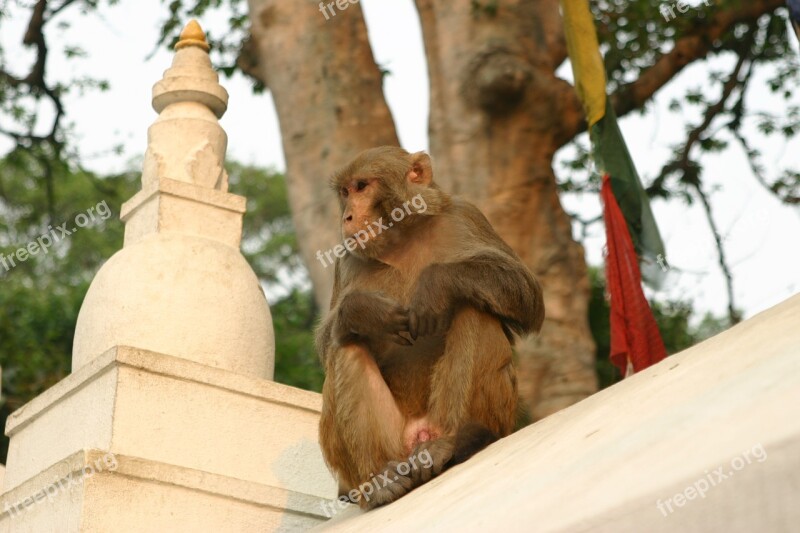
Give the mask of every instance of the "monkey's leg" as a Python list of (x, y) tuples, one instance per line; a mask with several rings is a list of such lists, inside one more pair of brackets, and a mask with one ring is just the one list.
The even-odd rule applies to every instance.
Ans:
[(446, 469), (467, 459), (513, 429), (517, 410), (517, 393), (511, 346), (498, 319), (468, 307), (456, 315), (446, 339), (444, 352), (434, 366), (431, 378), (431, 389), (427, 415), (420, 419), (409, 421), (404, 429), (404, 441), (406, 454), (410, 443), (413, 448), (405, 462), (390, 461), (384, 477), (400, 481), (393, 484), (405, 490), (382, 491), (368, 503), (372, 507), (393, 501), (412, 489), (426, 482)]
[(447, 335), (444, 353), (436, 363), (431, 381), (431, 393), (429, 403), (429, 418), (432, 424), (442, 428), (445, 435), (455, 435), (456, 440), (454, 453), (462, 461), (500, 437), (507, 435), (512, 431), (516, 420), (518, 400), (516, 376), (512, 361), (512, 349), (499, 321), (494, 317), (472, 308), (465, 308), (457, 314)]
[[(339, 477), (340, 490), (349, 491), (367, 483), (384, 468), (388, 461), (403, 456), (401, 439), (404, 421), (375, 361), (368, 351), (359, 345), (347, 345), (334, 354), (328, 366), (326, 378), (323, 388), (323, 408), (320, 424), (320, 439), (325, 459)], [(362, 494), (370, 490), (365, 487)]]

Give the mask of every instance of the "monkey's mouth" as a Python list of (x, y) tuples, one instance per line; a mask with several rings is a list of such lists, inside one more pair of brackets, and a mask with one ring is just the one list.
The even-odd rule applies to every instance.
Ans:
[(365, 221), (363, 227), (353, 230), (353, 227), (349, 225), (344, 227), (342, 232), (345, 243), (345, 247), (351, 250), (354, 246), (353, 241), (355, 241), (355, 246), (363, 250), (368, 245), (366, 244), (380, 239), (383, 233), (393, 226), (393, 222), (385, 223), (382, 216), (376, 220), (369, 222)]
[(373, 246), (376, 241), (380, 240), (381, 236), (376, 232), (373, 234), (366, 230), (359, 230), (353, 233), (343, 232), (344, 245), (346, 249), (354, 253), (357, 253)]

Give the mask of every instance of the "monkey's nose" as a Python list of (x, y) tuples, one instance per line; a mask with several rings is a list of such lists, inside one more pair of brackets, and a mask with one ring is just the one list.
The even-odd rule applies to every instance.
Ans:
[(344, 218), (344, 222), (352, 222), (353, 218), (353, 216), (351, 215), (345, 215)]

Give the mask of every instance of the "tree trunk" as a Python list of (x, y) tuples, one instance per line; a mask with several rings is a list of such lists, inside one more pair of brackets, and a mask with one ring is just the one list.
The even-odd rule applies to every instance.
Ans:
[(446, 188), (476, 203), (503, 237), (539, 277), (544, 289), (546, 320), (540, 336), (518, 345), (521, 395), (536, 420), (595, 393), (594, 345), (588, 325), (589, 286), (583, 248), (572, 239), (570, 221), (559, 201), (552, 161), (556, 150), (572, 136), (563, 126), (567, 114), (571, 126), (575, 120), (575, 96), (572, 87), (555, 76), (554, 69), (564, 60), (566, 53), (557, 0), (508, 0), (501, 2), (466, 3), (447, 0), (417, 0), (426, 48), (431, 88), (430, 141), (437, 179)]
[(258, 59), (252, 69), (271, 92), (276, 105), (286, 162), (289, 198), (301, 254), (309, 270), (318, 305), (325, 313), (328, 309), (333, 281), (333, 268), (322, 264), (317, 257), (317, 251), (326, 252), (342, 240), (337, 224), (339, 211), (335, 195), (331, 193), (327, 180), (334, 170), (344, 165), (360, 151), (379, 145), (399, 145), (396, 129), (382, 91), (382, 76), (373, 58), (361, 7), (355, 4), (327, 20), (319, 10), (318, 3), (305, 1), (249, 0), (252, 45)]
[[(582, 248), (571, 238), (570, 221), (560, 205), (552, 165), (554, 152), (571, 137), (580, 118), (573, 89), (553, 74), (566, 55), (557, 0), (519, 0), (505, 2), (496, 10), (448, 0), (418, 0), (431, 80), (431, 146), (437, 181), (450, 191), (476, 202), (500, 233), (539, 277), (544, 287), (547, 318), (541, 335), (518, 345), (521, 394), (533, 417), (539, 419), (595, 392), (594, 349), (588, 325), (587, 308), (589, 287)], [(325, 178), (362, 149), (385, 144), (398, 145), (395, 128), (382, 92), (381, 75), (372, 57), (360, 4), (352, 5), (327, 20), (314, 2), (280, 2), (276, 0), (249, 0), (253, 44), (260, 59), (254, 70), (271, 91), (277, 107), (287, 165), (290, 200), (299, 241), (321, 308), (327, 309), (333, 273), (316, 259), (317, 250), (326, 251), (340, 239), (335, 222), (338, 216), (336, 202), (326, 187)]]

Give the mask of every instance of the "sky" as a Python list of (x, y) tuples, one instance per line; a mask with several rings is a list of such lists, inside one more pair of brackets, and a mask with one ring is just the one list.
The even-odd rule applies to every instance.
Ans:
[[(74, 22), (70, 28), (51, 32), (50, 78), (63, 80), (82, 75), (105, 79), (110, 83), (110, 91), (70, 95), (65, 102), (83, 165), (101, 174), (124, 170), (139, 163), (147, 144), (146, 130), (156, 117), (150, 102), (152, 87), (171, 64), (171, 53), (163, 49), (152, 54), (165, 8), (159, 0), (123, 1), (115, 7), (102, 6), (96, 14), (80, 16), (73, 10), (66, 10), (64, 17)], [(736, 304), (748, 318), (800, 292), (799, 260), (800, 211), (780, 203), (752, 178), (744, 153), (737, 148), (704, 158), (706, 190), (713, 190), (712, 201), (716, 221), (723, 235), (734, 279)], [(402, 146), (411, 151), (427, 149), (428, 80), (419, 22), (412, 0), (361, 0), (376, 61), (392, 73), (385, 80), (384, 90), (396, 124)], [(652, 204), (667, 250), (668, 262), (673, 266), (664, 288), (654, 295), (660, 299), (692, 300), (697, 311), (723, 315), (727, 306), (727, 297), (712, 237), (700, 207), (675, 200), (668, 202), (657, 200)], [(657, 175), (675, 143), (684, 139), (686, 119), (696, 122), (699, 116), (695, 109), (668, 110), (670, 100), (683, 95), (687, 87), (701, 87), (716, 98), (719, 92), (710, 92), (708, 64), (689, 67), (658, 95), (645, 114), (633, 114), (621, 120), (621, 127), (639, 171), (645, 182)], [(221, 81), (230, 94), (229, 107), (221, 122), (229, 137), (228, 157), (239, 162), (285, 170), (277, 118), (270, 93), (252, 94), (250, 82), (239, 75)], [(23, 69), (32, 57), (20, 45), (26, 21), (25, 11), (8, 1), (10, 18), (3, 23), (0, 38), (9, 65)], [(768, 177), (789, 166), (800, 171), (800, 137), (789, 142), (759, 140)], [(601, 213), (600, 199), (595, 193), (562, 198), (566, 210), (587, 220)], [(762, 74), (747, 98), (752, 109), (779, 110), (786, 105), (767, 91)], [(600, 266), (604, 241), (603, 226), (593, 225), (585, 241), (588, 263)], [(87, 58), (65, 61), (59, 52), (64, 43), (79, 44), (90, 53)], [(562, 163), (572, 151), (568, 146), (556, 156), (556, 174), (566, 176)], [(201, 20), (203, 27), (224, 30), (224, 18)], [(710, 66), (725, 71), (731, 63), (722, 57)], [(559, 75), (572, 79), (568, 63), (559, 70)], [(5, 153), (11, 144), (0, 137), (0, 154)], [(114, 154), (111, 149), (121, 143), (123, 154)], [(800, 105), (800, 93), (793, 95), (793, 104)]]

